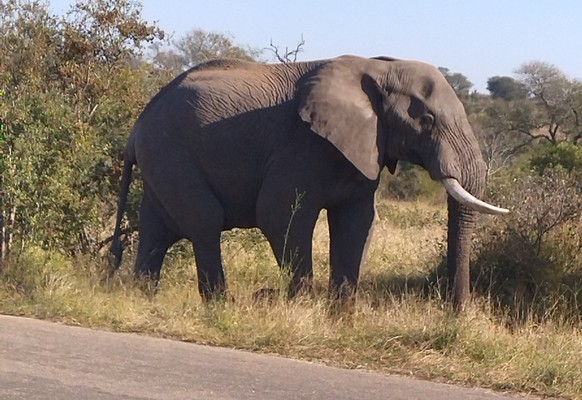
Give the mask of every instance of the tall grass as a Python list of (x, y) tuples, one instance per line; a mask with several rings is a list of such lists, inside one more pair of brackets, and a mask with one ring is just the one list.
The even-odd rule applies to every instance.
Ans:
[(137, 288), (131, 277), (132, 253), (128, 254), (119, 274), (108, 280), (104, 279), (102, 262), (94, 259), (69, 258), (39, 250), (29, 250), (8, 263), (0, 278), (0, 312), (55, 320), (67, 323), (115, 330), (136, 332), (214, 345), (232, 347), (318, 361), (350, 368), (364, 368), (497, 389), (576, 398), (582, 398), (582, 337), (579, 326), (560, 312), (550, 312), (543, 318), (531, 319), (517, 325), (486, 296), (475, 298), (465, 315), (456, 316), (441, 299), (438, 285), (427, 285), (443, 254), (446, 212), (441, 208), (416, 204), (384, 203), (380, 207), (374, 242), (370, 249), (369, 262), (363, 271), (356, 310), (350, 314), (329, 316), (326, 296), (328, 275), (328, 238), (323, 216), (315, 231), (315, 292), (289, 301), (283, 296), (260, 300), (256, 300), (256, 292), (265, 288), (282, 288), (284, 282), (268, 245), (256, 231), (246, 231), (224, 234), (223, 255), (230, 293), (235, 300), (204, 305), (197, 292), (195, 268), (187, 246), (177, 245), (168, 257), (163, 273), (160, 290), (151, 300)]

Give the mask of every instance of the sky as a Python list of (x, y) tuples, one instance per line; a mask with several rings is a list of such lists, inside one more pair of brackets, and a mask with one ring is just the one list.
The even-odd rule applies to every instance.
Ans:
[[(440, 0), (294, 0), (290, 1), (260, 0), (231, 1), (225, 0), (184, 1), (172, 0), (142, 0), (144, 19), (157, 22), (162, 29), (177, 38), (194, 29), (229, 34), (237, 45), (266, 49), (271, 41), (282, 49), (295, 47), (303, 35), (305, 43), (297, 61), (331, 58), (344, 54), (350, 54), (369, 57), (381, 55), (399, 58), (420, 60), (464, 74), (474, 85), (473, 89), (486, 94), (486, 80), (493, 76), (515, 76), (514, 71), (526, 62), (534, 60), (544, 61), (555, 65), (571, 78), (582, 79), (582, 0), (490, 0), (484, 1)], [(58, 14), (67, 10), (73, 0), (50, 0), (49, 5)], [(265, 52), (263, 58), (270, 60), (271, 54)]]

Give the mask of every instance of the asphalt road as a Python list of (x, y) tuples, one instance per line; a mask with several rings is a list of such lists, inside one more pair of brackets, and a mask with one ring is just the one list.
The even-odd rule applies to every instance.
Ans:
[(346, 370), (305, 362), (264, 355), (129, 334), (121, 334), (67, 326), (32, 319), (0, 316), (0, 400), (23, 399), (29, 400), (40, 399), (135, 399), (272, 400), (303, 399), (332, 400), (347, 399), (370, 400), (374, 399), (407, 400), (419, 399), (426, 400), (476, 399), (497, 400), (512, 398), (483, 390), (463, 388), (408, 378), (354, 370)]

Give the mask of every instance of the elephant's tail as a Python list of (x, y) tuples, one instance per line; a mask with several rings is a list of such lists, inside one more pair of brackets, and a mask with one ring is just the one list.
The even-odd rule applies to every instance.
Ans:
[(121, 236), (122, 232), (121, 225), (126, 206), (132, 175), (133, 164), (135, 164), (135, 158), (133, 152), (131, 140), (124, 152), (124, 163), (121, 182), (116, 221), (112, 242), (109, 250), (114, 258), (111, 263), (114, 269), (118, 269), (121, 263), (123, 250), (123, 246), (121, 240)]

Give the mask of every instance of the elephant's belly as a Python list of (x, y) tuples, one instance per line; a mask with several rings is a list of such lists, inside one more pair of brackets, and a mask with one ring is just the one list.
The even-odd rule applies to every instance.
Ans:
[(249, 182), (245, 184), (240, 184), (240, 177), (238, 182), (225, 185), (215, 184), (213, 188), (214, 193), (222, 206), (224, 213), (224, 218), (223, 229), (226, 230), (234, 228), (249, 228), (257, 226), (256, 219), (256, 208), (257, 190), (253, 190), (254, 185)]
[(252, 207), (243, 207), (232, 205), (225, 205), (225, 218), (224, 223), (223, 230), (228, 230), (234, 228), (251, 228), (257, 226), (256, 219), (256, 208), (253, 203)]
[(233, 155), (228, 157), (217, 150), (213, 152), (213, 158), (202, 164), (202, 172), (206, 183), (222, 207), (224, 215), (223, 229), (256, 227), (256, 204), (261, 181), (260, 166), (247, 158), (237, 158)]

